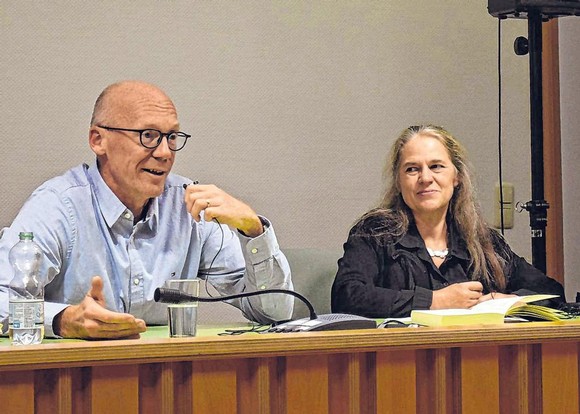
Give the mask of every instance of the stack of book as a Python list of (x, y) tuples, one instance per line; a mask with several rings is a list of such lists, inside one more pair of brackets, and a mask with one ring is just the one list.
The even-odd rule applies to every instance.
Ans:
[(484, 324), (501, 324), (509, 320), (532, 321), (565, 321), (576, 320), (580, 322), (580, 317), (566, 311), (532, 304), (533, 302), (552, 298), (556, 295), (531, 295), (496, 299), (482, 302), (469, 309), (416, 310), (411, 311), (411, 323), (427, 326), (442, 326)]

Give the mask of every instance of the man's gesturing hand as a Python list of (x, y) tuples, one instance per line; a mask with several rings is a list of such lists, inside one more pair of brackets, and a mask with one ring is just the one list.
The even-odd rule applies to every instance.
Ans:
[(82, 302), (77, 305), (69, 306), (56, 316), (54, 326), (56, 334), (66, 338), (97, 339), (138, 338), (140, 333), (146, 331), (146, 326), (144, 321), (129, 314), (113, 312), (105, 308), (105, 303), (103, 293), (103, 282), (100, 276), (95, 276), (92, 280), (92, 286)]

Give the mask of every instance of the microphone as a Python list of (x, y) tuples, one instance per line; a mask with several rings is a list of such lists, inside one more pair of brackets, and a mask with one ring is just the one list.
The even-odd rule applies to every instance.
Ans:
[(216, 302), (245, 297), (255, 296), (268, 293), (276, 293), (289, 294), (301, 300), (308, 308), (310, 315), (310, 319), (317, 319), (317, 316), (311, 303), (302, 295), (293, 291), (285, 289), (268, 289), (225, 296), (213, 297), (198, 297), (183, 292), (177, 289), (165, 288), (157, 288), (154, 292), (154, 300), (157, 302), (178, 304), (179, 303), (199, 301), (200, 302)]
[(157, 288), (154, 292), (154, 299), (156, 302), (177, 304), (187, 302), (216, 302), (246, 297), (275, 293), (292, 295), (300, 300), (307, 306), (310, 316), (306, 318), (284, 322), (269, 329), (268, 332), (292, 332), (315, 331), (333, 330), (364, 329), (377, 328), (375, 320), (355, 315), (343, 314), (331, 314), (317, 315), (313, 306), (307, 298), (300, 294), (294, 291), (285, 289), (266, 289), (258, 291), (246, 292), (232, 295), (215, 297), (200, 297), (185, 293), (176, 289), (166, 288)]

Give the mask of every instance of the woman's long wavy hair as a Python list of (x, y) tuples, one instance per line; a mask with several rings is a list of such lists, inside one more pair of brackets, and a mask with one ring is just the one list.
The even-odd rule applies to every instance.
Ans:
[(410, 222), (414, 220), (412, 212), (403, 199), (400, 188), (399, 177), (402, 150), (406, 143), (417, 136), (431, 137), (436, 139), (444, 145), (457, 172), (458, 183), (451, 198), (447, 213), (447, 219), (450, 224), (455, 226), (460, 236), (464, 240), (471, 258), (472, 279), (481, 281), (490, 290), (504, 290), (506, 285), (505, 275), (499, 258), (495, 253), (491, 237), (490, 230), (482, 216), (476, 197), (471, 175), (471, 167), (468, 162), (465, 149), (449, 132), (442, 128), (434, 125), (423, 125), (421, 126), (412, 126), (402, 131), (392, 146), (384, 171), (384, 181), (388, 183), (382, 200), (377, 207), (361, 217), (361, 221), (369, 218), (380, 219), (372, 221), (378, 225), (373, 230), (372, 236), (382, 239), (385, 237), (392, 240), (400, 237), (408, 230)]

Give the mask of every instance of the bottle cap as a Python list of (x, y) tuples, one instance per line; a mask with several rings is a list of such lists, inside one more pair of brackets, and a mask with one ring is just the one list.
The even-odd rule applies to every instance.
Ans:
[(33, 237), (33, 232), (20, 232), (19, 235), (19, 239), (22, 240), (33, 240), (34, 236)]

